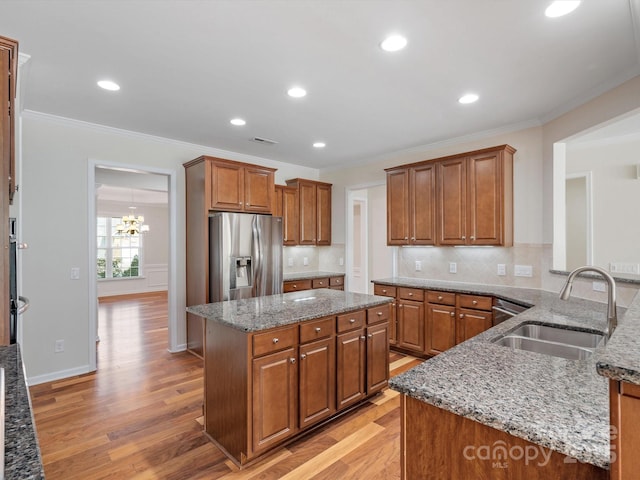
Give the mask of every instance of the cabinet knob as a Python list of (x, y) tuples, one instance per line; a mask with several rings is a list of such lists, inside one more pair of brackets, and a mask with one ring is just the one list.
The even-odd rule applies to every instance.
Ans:
[(377, 312), (378, 317), (379, 316), (382, 316), (383, 314), (383, 312)]
[(409, 294), (410, 297), (414, 295), (413, 294), (411, 291)]
[(386, 291), (388, 290), (384, 289), (381, 291), (385, 294), (388, 292)]
[(320, 333), (321, 331), (321, 327), (316, 327), (315, 330), (316, 333)]
[(460, 319), (464, 318), (464, 314), (460, 313), (462, 314), (459, 314), (459, 318), (462, 318)]
[(479, 303), (475, 300), (473, 300), (472, 303), (473, 305), (477, 305)]
[(360, 340), (364, 341), (365, 339), (366, 341), (366, 338), (363, 334), (361, 337), (360, 335)]
[(467, 239), (466, 238), (466, 236), (464, 235), (460, 238), (463, 240)]
[(473, 242), (475, 240), (475, 236), (471, 236), (470, 238)]
[(295, 284), (293, 284), (293, 288), (297, 288), (297, 285)]
[(357, 321), (353, 318), (351, 318), (349, 321), (349, 323), (353, 324)]
[(278, 338), (273, 338), (272, 342), (274, 343), (272, 344), (276, 344), (280, 341), (279, 340)]
[(304, 353), (300, 355), (301, 360), (304, 360), (306, 357), (306, 353), (305, 355)]
[(414, 241), (417, 239), (415, 237), (411, 237), (411, 240)]
[(391, 303), (391, 305), (392, 307), (396, 307), (396, 303)]
[(296, 363), (296, 359), (294, 358), (290, 358), (290, 362), (291, 364), (295, 364)]
[(321, 281), (320, 280), (319, 285), (323, 285), (323, 282)]
[(455, 316), (455, 313), (454, 312), (450, 312), (450, 316), (453, 317)]
[(405, 235), (404, 240), (408, 240), (408, 236), (407, 238)]
[(401, 308), (403, 307), (403, 304), (399, 304), (398, 307)]
[(439, 300), (443, 300), (443, 298), (440, 294), (437, 298)]
[(373, 334), (368, 334), (367, 337), (369, 338), (373, 338)]

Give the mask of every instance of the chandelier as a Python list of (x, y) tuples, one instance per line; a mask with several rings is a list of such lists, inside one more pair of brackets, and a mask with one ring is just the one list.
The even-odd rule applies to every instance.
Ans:
[(116, 225), (116, 230), (117, 234), (137, 235), (141, 233), (145, 233), (149, 231), (149, 225), (144, 224), (144, 217), (140, 215), (136, 217), (135, 212), (136, 207), (130, 206), (130, 214), (123, 216), (120, 224)]

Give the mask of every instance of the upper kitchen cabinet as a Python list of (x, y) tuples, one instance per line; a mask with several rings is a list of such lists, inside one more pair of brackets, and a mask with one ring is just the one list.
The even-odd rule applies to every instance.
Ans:
[(205, 160), (209, 166), (210, 178), (210, 209), (220, 211), (230, 211), (260, 213), (272, 213), (275, 189), (274, 184), (274, 169), (205, 156), (200, 158)]
[(515, 151), (509, 144), (387, 169), (388, 245), (482, 245), (513, 246), (513, 155)]
[(293, 187), (275, 185), (275, 199), (273, 215), (283, 217), (283, 246), (294, 246), (298, 244), (299, 222), (298, 188)]
[(435, 185), (435, 166), (430, 164), (420, 166), (394, 169), (387, 170), (387, 232), (389, 245), (434, 245), (436, 237)]
[(296, 188), (298, 192), (299, 230), (298, 245), (331, 245), (331, 184), (309, 180), (297, 178), (286, 181), (287, 185)]

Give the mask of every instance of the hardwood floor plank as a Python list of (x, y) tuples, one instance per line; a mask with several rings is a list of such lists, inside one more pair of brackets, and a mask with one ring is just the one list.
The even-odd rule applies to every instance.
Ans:
[[(167, 351), (167, 294), (151, 295), (138, 298), (102, 299), (99, 306), (98, 372), (34, 386), (30, 390), (35, 420), (47, 480), (121, 480), (125, 479), (210, 480), (277, 480), (282, 478), (306, 480), (399, 478), (399, 395), (388, 389), (358, 409), (274, 452), (257, 463), (239, 470), (202, 433), (203, 377), (202, 360), (185, 352), (172, 354)], [(419, 364), (423, 360), (390, 352), (390, 373), (394, 375)]]

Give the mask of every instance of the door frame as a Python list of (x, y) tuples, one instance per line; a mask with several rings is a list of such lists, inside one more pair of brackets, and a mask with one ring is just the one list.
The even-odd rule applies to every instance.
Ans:
[[(592, 186), (593, 182), (593, 176), (591, 171), (586, 171), (566, 174), (565, 181), (565, 201), (566, 199), (566, 180), (584, 179), (585, 189), (586, 230), (586, 265), (594, 265), (593, 251), (594, 253), (593, 244), (594, 237), (593, 232), (593, 190)], [(565, 244), (566, 242), (566, 226), (565, 228)]]
[(114, 169), (123, 169), (168, 176), (169, 241), (168, 284), (168, 351), (175, 352), (185, 349), (178, 346), (177, 337), (177, 322), (179, 317), (177, 309), (177, 181), (176, 170), (165, 169), (144, 165), (128, 164), (92, 159), (88, 159), (88, 229), (87, 233), (89, 249), (88, 269), (89, 289), (89, 326), (88, 331), (89, 361), (90, 371), (95, 371), (97, 367), (97, 351), (96, 342), (98, 338), (97, 331), (98, 312), (96, 255), (97, 247), (96, 230), (97, 226), (96, 219), (97, 211), (95, 189), (95, 170), (99, 167)]

